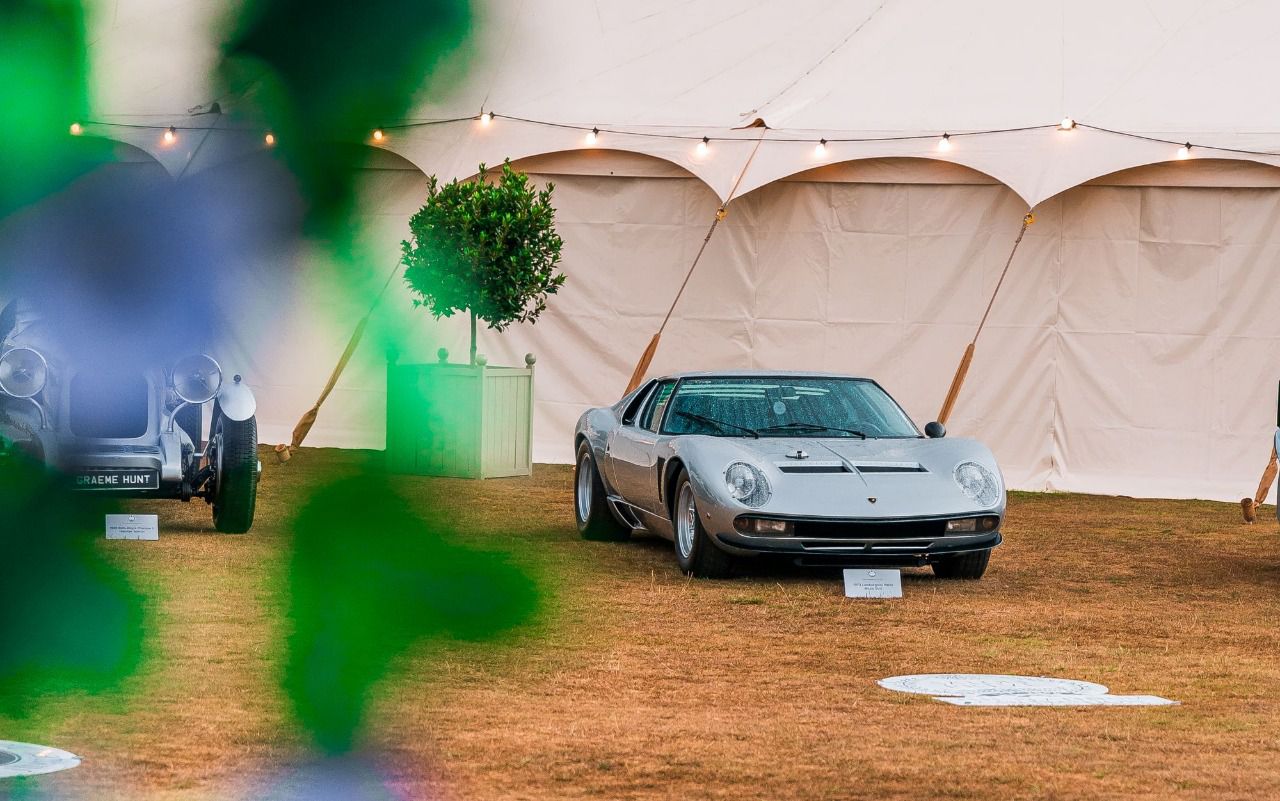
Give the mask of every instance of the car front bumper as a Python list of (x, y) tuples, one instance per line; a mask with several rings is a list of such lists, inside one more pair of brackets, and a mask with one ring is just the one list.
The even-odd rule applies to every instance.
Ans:
[(786, 518), (796, 524), (794, 535), (773, 535), (750, 533), (736, 530), (715, 532), (713, 536), (725, 551), (739, 555), (756, 555), (771, 554), (790, 558), (800, 564), (844, 566), (923, 566), (950, 556), (991, 549), (1002, 543), (1002, 536), (998, 526), (992, 531), (949, 533), (945, 532), (945, 518), (893, 519), (889, 520)]

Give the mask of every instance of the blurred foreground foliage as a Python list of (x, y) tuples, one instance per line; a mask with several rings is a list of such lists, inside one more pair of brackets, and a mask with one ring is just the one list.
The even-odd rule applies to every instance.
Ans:
[(65, 479), (16, 449), (0, 447), (0, 611), (0, 714), (17, 718), (35, 713), (41, 700), (61, 694), (99, 692), (112, 689), (137, 668), (141, 660), (144, 626), (144, 603), (123, 572), (105, 563), (93, 545), (103, 534), (103, 515), (116, 511), (108, 501), (92, 494), (69, 492)]
[(298, 716), (322, 748), (331, 754), (350, 751), (359, 729), (372, 685), (385, 674), (392, 660), (411, 645), (426, 638), (488, 639), (531, 619), (539, 606), (539, 594), (532, 579), (497, 553), (474, 550), (447, 542), (448, 524), (441, 512), (416, 513), (389, 487), (387, 477), (372, 472), (318, 489), (293, 520), (293, 549), (287, 577), (289, 634), (283, 684)]

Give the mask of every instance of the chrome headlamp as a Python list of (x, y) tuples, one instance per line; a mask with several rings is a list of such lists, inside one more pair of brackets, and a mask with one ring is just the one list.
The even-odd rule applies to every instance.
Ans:
[(1001, 495), (1000, 481), (990, 470), (975, 462), (965, 461), (956, 466), (954, 473), (954, 479), (966, 496), (984, 508), (994, 506), (999, 502)]
[(47, 361), (39, 352), (27, 347), (17, 347), (9, 350), (0, 357), (0, 391), (12, 397), (26, 399), (35, 397), (43, 390), (47, 382), (49, 371)]
[(771, 490), (767, 480), (763, 473), (753, 465), (743, 462), (736, 462), (731, 464), (726, 468), (725, 475), (726, 484), (730, 495), (736, 500), (745, 505), (753, 508), (763, 506), (771, 498)]
[(220, 365), (209, 355), (200, 354), (184, 358), (174, 365), (172, 372), (172, 387), (180, 399), (189, 404), (198, 405), (208, 402), (217, 396), (222, 384), (223, 376)]

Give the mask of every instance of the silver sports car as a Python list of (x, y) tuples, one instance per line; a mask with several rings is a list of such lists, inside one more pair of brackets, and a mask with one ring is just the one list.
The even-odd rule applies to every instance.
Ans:
[(991, 550), (1000, 543), (1006, 496), (1000, 469), (988, 448), (974, 440), (944, 439), (944, 427), (931, 422), (922, 434), (901, 407), (873, 380), (840, 375), (790, 372), (683, 373), (647, 382), (612, 406), (588, 410), (576, 425), (575, 511), (580, 534), (587, 539), (620, 540), (642, 529), (673, 540), (680, 569), (699, 577), (730, 576), (736, 559), (764, 554), (783, 555), (802, 565), (865, 566), (930, 566), (938, 577), (976, 579), (985, 573)]

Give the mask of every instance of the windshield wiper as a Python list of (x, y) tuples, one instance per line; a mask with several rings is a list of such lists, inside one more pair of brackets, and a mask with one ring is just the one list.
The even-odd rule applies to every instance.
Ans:
[(715, 426), (722, 431), (726, 431), (726, 428), (731, 428), (746, 432), (753, 437), (759, 438), (759, 434), (756, 430), (746, 427), (722, 421), (702, 415), (685, 411), (676, 411), (675, 414), (687, 418)]
[(760, 429), (760, 432), (797, 432), (838, 431), (867, 440), (867, 435), (863, 432), (855, 430), (820, 424), (800, 422), (793, 422), (785, 424), (770, 426)]

